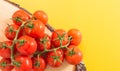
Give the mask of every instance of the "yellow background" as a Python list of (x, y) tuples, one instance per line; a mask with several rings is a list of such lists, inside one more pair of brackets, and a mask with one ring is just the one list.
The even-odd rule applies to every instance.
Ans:
[(72, 28), (76, 28), (80, 30), (82, 32), (83, 40), (80, 46), (79, 46), (82, 51), (84, 55), (84, 57), (83, 61), (85, 62), (87, 69), (87, 71), (120, 71), (120, 0), (10, 0), (19, 4), (23, 7), (25, 8), (32, 13), (37, 10), (43, 10), (48, 14), (49, 20), (48, 22), (55, 28), (62, 28), (66, 30), (66, 31)]

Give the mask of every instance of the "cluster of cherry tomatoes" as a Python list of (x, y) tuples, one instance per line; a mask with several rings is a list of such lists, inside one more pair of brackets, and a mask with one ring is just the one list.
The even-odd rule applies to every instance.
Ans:
[(3, 57), (1, 61), (0, 62), (0, 69), (3, 71), (10, 71), (14, 68), (17, 71), (32, 71), (30, 70), (37, 71), (44, 71), (47, 65), (54, 67), (58, 67), (61, 66), (65, 59), (69, 64), (75, 65), (80, 63), (82, 59), (82, 54), (78, 47), (76, 47), (80, 44), (81, 40), (81, 33), (76, 29), (70, 29), (67, 33), (65, 30), (61, 29), (57, 29), (53, 31), (51, 37), (50, 35), (45, 33), (45, 26), (48, 20), (48, 18), (45, 12), (41, 11), (37, 11), (31, 16), (26, 12), (22, 10), (18, 10), (12, 15), (12, 19), (14, 24), (8, 24), (8, 25), (5, 30), (5, 36), (10, 40), (0, 42), (0, 56)]

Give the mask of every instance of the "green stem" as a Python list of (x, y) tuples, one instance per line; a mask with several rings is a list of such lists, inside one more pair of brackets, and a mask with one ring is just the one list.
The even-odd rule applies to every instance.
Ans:
[(67, 50), (67, 46), (68, 47), (70, 43), (71, 37), (69, 37), (68, 40), (69, 40), (67, 44), (63, 46), (62, 44), (60, 47), (59, 47), (51, 49), (47, 50), (49, 49), (43, 50), (45, 51), (35, 53), (35, 55), (39, 55), (37, 54), (42, 55), (43, 53), (50, 52), (60, 49), (66, 48)]
[(18, 35), (22, 27), (24, 26), (25, 22), (23, 22), (21, 26), (20, 26), (16, 32), (16, 34), (11, 47), (10, 46), (11, 50), (11, 61), (13, 65), (14, 59), (14, 49), (15, 43), (18, 37)]

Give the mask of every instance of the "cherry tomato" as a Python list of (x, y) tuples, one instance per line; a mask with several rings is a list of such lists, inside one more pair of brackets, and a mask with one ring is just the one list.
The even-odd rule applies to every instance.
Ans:
[(30, 19), (30, 17), (28, 13), (22, 10), (19, 10), (15, 12), (12, 16), (13, 22), (18, 25), (20, 26), (22, 23), (23, 20), (24, 22)]
[(11, 54), (11, 51), (9, 47), (13, 44), (12, 43), (11, 41), (3, 41), (5, 42), (0, 42), (0, 56), (2, 56), (4, 58), (10, 58)]
[(15, 71), (31, 71), (32, 69), (32, 61), (29, 57), (25, 56), (17, 56), (15, 59), (14, 65), (15, 69)]
[(49, 52), (47, 55), (47, 62), (50, 66), (55, 67), (59, 67), (62, 63), (64, 58), (63, 57), (63, 52), (60, 48), (59, 50), (56, 50), (56, 54), (53, 50), (53, 52)]
[(26, 35), (22, 36), (18, 39), (18, 40), (16, 44), (16, 47), (18, 51), (19, 52), (24, 55), (30, 55), (34, 53), (37, 49), (37, 43), (34, 38), (30, 37)]
[(67, 44), (68, 40), (68, 36), (65, 31), (61, 29), (59, 29), (55, 30), (52, 34), (52, 40), (51, 38), (52, 43), (55, 47), (59, 47), (60, 45), (60, 41), (62, 38), (63, 42), (62, 40), (62, 45), (63, 45)]
[(33, 70), (36, 71), (44, 71), (46, 67), (46, 65), (45, 60), (41, 57), (38, 58), (37, 56), (35, 59), (34, 57), (33, 64)]
[(41, 21), (37, 20), (32, 20), (34, 21), (29, 21), (28, 24), (27, 22), (25, 26), (26, 26), (24, 29), (27, 35), (28, 35), (35, 38), (39, 38), (44, 36), (45, 26)]
[(76, 46), (80, 44), (82, 37), (81, 32), (80, 34), (79, 30), (75, 29), (72, 29), (68, 31), (68, 36), (72, 36), (72, 39), (70, 44), (72, 45), (76, 45)]
[(33, 18), (40, 20), (43, 24), (47, 24), (48, 18), (47, 14), (43, 11), (39, 11), (41, 10), (37, 11), (33, 14)]
[[(7, 26), (5, 30), (5, 35), (9, 40), (13, 40), (14, 39), (16, 34), (16, 30), (18, 30), (19, 26), (18, 26), (14, 24)], [(19, 35), (20, 35), (20, 34), (19, 33)]]
[(50, 35), (49, 37), (46, 33), (43, 37), (35, 39), (37, 40), (38, 48), (38, 49), (42, 51), (43, 50), (45, 49), (43, 48), (50, 49), (51, 45)]
[(10, 59), (1, 58), (3, 59), (1, 60), (0, 61), (0, 67), (1, 71), (11, 71), (13, 68), (13, 66), (9, 64), (11, 63)]
[(68, 47), (70, 50), (65, 52), (65, 57), (66, 61), (70, 64), (75, 65), (79, 64), (82, 60), (82, 54), (80, 50), (79, 51), (79, 47), (78, 49), (75, 45), (71, 45)]

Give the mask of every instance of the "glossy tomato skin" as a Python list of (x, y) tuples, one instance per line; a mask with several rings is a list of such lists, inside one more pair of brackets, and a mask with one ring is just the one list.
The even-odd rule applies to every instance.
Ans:
[[(38, 45), (38, 49), (41, 51), (45, 50), (44, 49), (45, 46), (47, 48), (45, 49), (50, 49), (51, 47), (51, 40), (50, 36), (49, 36), (46, 34), (44, 34), (44, 36), (40, 38), (37, 38), (36, 40)], [(44, 46), (44, 44), (45, 44), (45, 45)]]
[(10, 59), (1, 58), (3, 59), (1, 60), (0, 60), (0, 67), (1, 71), (11, 71), (14, 67), (9, 65), (3, 66), (1, 66), (3, 63), (8, 64), (9, 64), (11, 63)]
[(36, 71), (44, 71), (46, 67), (46, 65), (45, 61), (43, 57), (38, 57), (40, 58), (37, 57), (35, 58), (33, 58), (33, 70)]
[(20, 66), (14, 65), (15, 71), (31, 71), (32, 69), (32, 62), (31, 58), (30, 58), (26, 56), (18, 56), (15, 58), (15, 62), (21, 63), (20, 64)]
[[(4, 58), (10, 58), (11, 54), (11, 52), (10, 48), (9, 48), (12, 44), (12, 42), (10, 41), (3, 41), (5, 42), (1, 42), (0, 45), (0, 56)], [(9, 46), (9, 47), (8, 47), (8, 46)]]
[[(63, 51), (60, 49), (58, 50), (56, 50), (56, 54), (53, 52), (49, 52), (47, 55), (47, 59), (46, 59), (48, 64), (53, 67), (57, 67), (61, 66), (64, 59), (63, 55)], [(53, 57), (57, 56), (55, 55), (58, 54), (56, 55), (60, 58), (57, 58), (62, 62), (56, 61), (55, 63), (55, 59)]]
[(27, 23), (26, 22), (26, 27), (24, 29), (27, 35), (28, 35), (35, 38), (39, 38), (44, 36), (45, 26), (41, 21), (37, 20), (33, 20), (31, 21)]
[[(58, 39), (58, 35), (63, 36), (64, 35), (64, 39), (63, 38), (62, 45), (66, 45), (68, 43), (68, 36), (65, 31), (61, 29), (58, 29), (54, 31), (52, 34), (52, 39), (51, 39), (52, 43), (55, 47), (59, 47), (60, 46), (60, 40)], [(65, 34), (65, 35), (64, 34)]]
[(70, 64), (75, 65), (79, 64), (82, 60), (82, 56), (83, 58), (82, 53), (79, 48), (74, 45), (70, 45), (68, 48), (70, 49), (70, 52), (74, 47), (74, 50), (72, 50), (76, 53), (72, 55), (71, 56), (69, 51), (67, 51), (65, 53), (65, 57), (66, 61)]
[(33, 18), (40, 20), (43, 24), (47, 24), (48, 18), (47, 14), (43, 11), (39, 10), (37, 11), (33, 14)]
[(9, 40), (13, 40), (14, 39), (16, 34), (15, 30), (18, 30), (19, 26), (15, 24), (14, 24), (7, 26), (5, 30), (5, 35)]
[(15, 12), (12, 16), (13, 22), (18, 25), (20, 26), (22, 23), (23, 20), (24, 22), (30, 19), (30, 17), (28, 13), (22, 10), (19, 10)]
[(19, 38), (17, 44), (16, 42), (16, 47), (18, 51), (19, 52), (24, 55), (30, 55), (34, 53), (37, 49), (37, 43), (34, 38), (33, 38), (29, 36), (26, 35), (22, 36)]
[(80, 43), (82, 39), (82, 36), (79, 30), (75, 29), (72, 29), (68, 31), (68, 36), (72, 36), (72, 39), (70, 44), (73, 45), (74, 45), (78, 46)]

